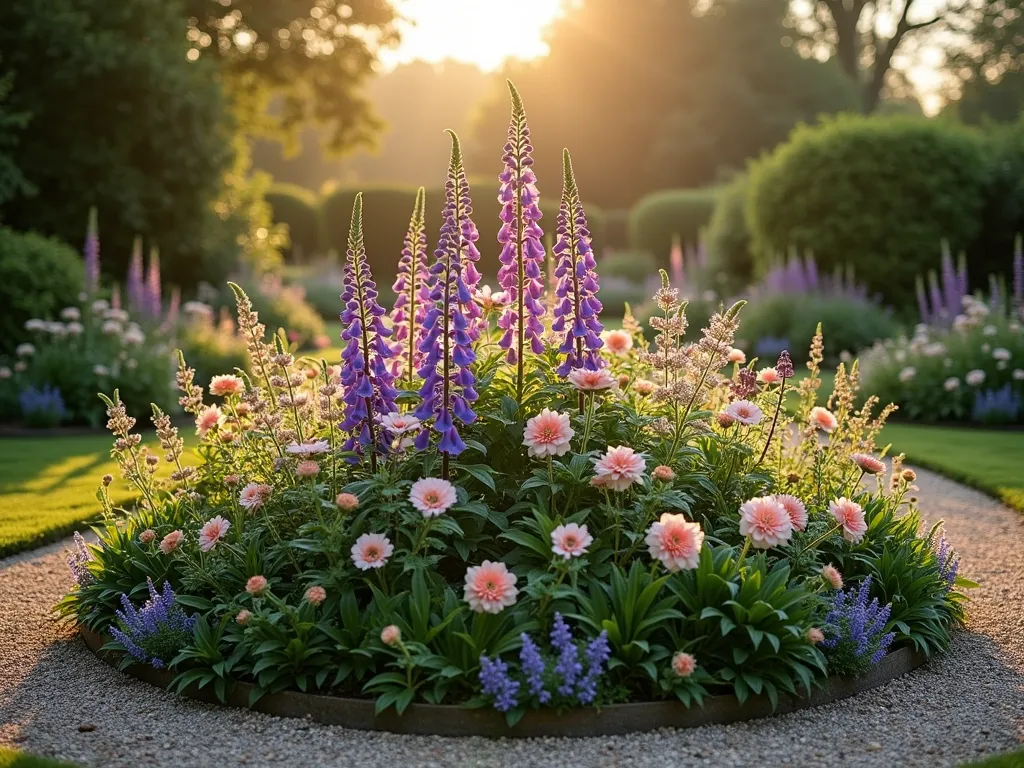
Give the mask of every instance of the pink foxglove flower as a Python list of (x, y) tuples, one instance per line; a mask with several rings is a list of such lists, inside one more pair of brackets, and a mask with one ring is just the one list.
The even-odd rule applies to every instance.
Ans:
[(835, 430), (838, 425), (836, 418), (828, 409), (818, 406), (811, 409), (808, 419), (811, 427), (830, 433)]
[(384, 566), (394, 551), (393, 545), (385, 535), (376, 533), (368, 533), (360, 536), (351, 547), (352, 560), (358, 569), (363, 570), (375, 569)]
[(570, 418), (568, 414), (561, 414), (546, 408), (540, 414), (527, 420), (524, 432), (523, 444), (528, 447), (528, 455), (535, 457), (562, 456), (570, 450), (570, 441), (575, 433), (570, 424)]
[(239, 504), (250, 513), (254, 512), (263, 506), (270, 497), (273, 490), (271, 486), (254, 482), (250, 482), (243, 487), (239, 494)]
[(216, 405), (207, 407), (200, 412), (196, 419), (196, 435), (205, 436), (209, 430), (218, 424), (222, 416), (220, 409)]
[(568, 378), (575, 388), (581, 391), (598, 391), (608, 389), (614, 387), (617, 383), (615, 378), (608, 369), (604, 368), (593, 370), (582, 368), (576, 368), (569, 371)]
[(468, 568), (465, 579), (464, 596), (473, 611), (496, 614), (515, 603), (518, 592), (515, 586), (517, 579), (516, 575), (508, 570), (504, 563), (485, 560), (480, 566)]
[(763, 417), (763, 413), (757, 405), (747, 400), (736, 400), (728, 405), (724, 412), (728, 416), (733, 420), (738, 423), (750, 426), (758, 424)]
[(252, 596), (257, 597), (263, 595), (266, 591), (268, 587), (267, 579), (261, 575), (254, 575), (247, 580), (245, 591)]
[(767, 496), (754, 498), (744, 503), (740, 508), (740, 521), (739, 530), (741, 535), (750, 537), (752, 546), (759, 549), (766, 549), (785, 544), (790, 540), (793, 532), (793, 525), (785, 509), (773, 497)]
[(821, 571), (821, 575), (823, 579), (832, 589), (837, 590), (841, 589), (843, 586), (843, 580), (842, 575), (839, 570), (829, 563), (823, 567)]
[(184, 536), (182, 530), (176, 530), (166, 534), (161, 541), (159, 547), (163, 554), (168, 555), (177, 550), (181, 543)]
[(857, 543), (861, 541), (867, 529), (864, 512), (861, 506), (855, 502), (844, 497), (841, 497), (830, 502), (829, 509), (838, 524), (842, 526), (844, 539), (852, 543)]
[(879, 459), (869, 454), (857, 453), (853, 453), (850, 458), (862, 471), (868, 474), (876, 475), (885, 471), (885, 464)]
[(653, 523), (648, 530), (645, 540), (652, 557), (661, 561), (669, 572), (692, 569), (698, 566), (700, 553), (704, 539), (704, 534), (697, 522), (688, 522), (682, 514), (663, 513), (657, 522)]
[(239, 376), (227, 374), (213, 376), (210, 381), (209, 390), (210, 394), (216, 396), (226, 396), (236, 394), (241, 394), (245, 389), (243, 380)]
[(691, 654), (684, 652), (678, 652), (673, 656), (671, 664), (673, 673), (678, 677), (689, 677), (696, 670), (696, 660)]
[(623, 491), (642, 479), (646, 464), (643, 455), (635, 452), (632, 448), (624, 446), (618, 446), (609, 448), (603, 456), (595, 460), (596, 485), (618, 491)]
[(808, 516), (805, 505), (796, 497), (788, 494), (776, 494), (775, 499), (783, 508), (789, 517), (795, 531), (801, 531), (805, 530), (808, 520)]
[(575, 523), (569, 523), (557, 527), (551, 532), (552, 549), (553, 553), (562, 557), (567, 560), (585, 554), (589, 545), (593, 542), (593, 538), (589, 533), (586, 525), (581, 526)]
[(200, 531), (199, 538), (199, 546), (202, 551), (211, 551), (217, 544), (227, 533), (231, 526), (230, 522), (218, 515), (212, 518), (204, 524)]
[(604, 348), (613, 354), (622, 357), (626, 356), (633, 347), (633, 339), (631, 334), (624, 330), (616, 329), (614, 330), (607, 330), (602, 333), (601, 337), (604, 343)]
[(435, 517), (441, 515), (456, 503), (457, 499), (456, 489), (449, 481), (438, 478), (423, 478), (414, 482), (410, 490), (409, 499), (413, 506), (422, 513), (425, 518)]

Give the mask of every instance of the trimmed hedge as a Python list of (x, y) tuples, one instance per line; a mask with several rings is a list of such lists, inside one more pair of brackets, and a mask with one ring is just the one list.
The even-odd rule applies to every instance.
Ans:
[(1009, 280), (1015, 237), (1024, 231), (1024, 120), (1009, 126), (989, 125), (985, 135), (990, 154), (989, 173), (982, 199), (981, 227), (977, 238), (968, 250), (968, 278), (972, 288), (986, 288), (989, 274), (1002, 274)]
[(265, 195), (266, 202), (271, 206), (273, 222), (288, 225), (290, 245), (287, 249), (282, 249), (285, 259), (291, 263), (307, 261), (320, 251), (320, 221), (319, 202), (315, 193), (296, 184), (273, 184)]
[(606, 247), (613, 249), (625, 249), (629, 247), (629, 223), (630, 211), (626, 209), (611, 209), (604, 212), (606, 225)]
[(721, 295), (735, 295), (747, 287), (752, 281), (754, 274), (754, 264), (751, 252), (750, 236), (745, 217), (749, 185), (747, 176), (741, 175), (721, 189), (710, 221), (706, 231), (706, 243), (708, 254), (708, 275), (715, 290)]
[(24, 323), (31, 318), (57, 319), (61, 308), (79, 304), (78, 296), (84, 287), (84, 265), (81, 257), (75, 249), (55, 238), (46, 238), (34, 233), (20, 233), (6, 227), (0, 227), (0, 345), (0, 352), (10, 352), (26, 335)]
[(753, 165), (747, 214), (758, 272), (768, 270), (775, 255), (793, 248), (813, 251), (824, 273), (846, 264), (854, 265), (858, 279), (893, 306), (910, 306), (914, 301), (914, 278), (936, 265), (942, 238), (947, 238), (955, 252), (970, 245), (980, 232), (982, 199), (989, 168), (981, 137), (964, 128), (935, 121), (902, 117), (845, 116), (824, 119), (817, 127), (799, 126), (787, 142)]
[(659, 266), (668, 266), (673, 238), (678, 235), (684, 247), (688, 245), (694, 246), (699, 243), (701, 230), (708, 224), (713, 212), (719, 189), (708, 188), (663, 190), (643, 197), (632, 208), (629, 219), (629, 241), (631, 249), (652, 252)]

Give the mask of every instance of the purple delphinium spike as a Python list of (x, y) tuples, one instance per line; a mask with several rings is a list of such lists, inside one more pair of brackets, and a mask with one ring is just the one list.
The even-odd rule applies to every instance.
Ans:
[[(441, 434), (438, 449), (442, 454), (442, 476), (447, 476), (449, 457), (461, 453), (466, 447), (455, 425), (456, 420), (464, 424), (472, 423), (477, 417), (469, 405), (477, 399), (475, 380), (470, 367), (476, 359), (471, 328), (480, 313), (464, 276), (464, 257), (473, 243), (466, 238), (469, 204), (468, 189), (458, 137), (450, 130), (452, 142), (442, 226), (434, 263), (430, 270), (430, 305), (423, 323), (425, 334), (418, 349), (425, 354), (418, 374), (424, 381), (420, 391), (422, 402), (414, 414), (422, 420), (433, 418), (433, 428)], [(425, 429), (416, 439), (416, 448), (423, 449), (429, 444), (429, 432)]]
[(959, 289), (959, 280), (956, 274), (953, 258), (947, 241), (943, 240), (941, 264), (941, 285), (944, 309), (947, 317), (952, 318), (960, 311), (960, 305), (961, 297)]
[(556, 652), (558, 657), (554, 670), (555, 674), (562, 679), (557, 689), (558, 695), (569, 696), (573, 694), (578, 680), (583, 671), (583, 667), (578, 658), (578, 649), (573, 639), (571, 632), (560, 613), (555, 612), (554, 625), (550, 635), (552, 649)]
[(520, 687), (520, 683), (511, 679), (508, 673), (508, 666), (497, 657), (492, 661), (485, 656), (481, 656), (479, 677), (482, 693), (492, 697), (495, 709), (501, 712), (506, 712), (515, 707), (518, 702), (516, 698)]
[(944, 304), (938, 282), (937, 276), (934, 270), (930, 270), (927, 275), (928, 289), (929, 296), (932, 312), (936, 315), (943, 318), (948, 318), (949, 316), (947, 309)]
[(162, 303), (160, 269), (159, 252), (155, 247), (151, 249), (144, 291), (145, 299), (145, 309), (151, 318), (158, 319), (162, 314)]
[(1022, 243), (1022, 237), (1018, 234), (1015, 239), (1015, 244), (1012, 268), (1013, 301), (1013, 305), (1019, 312), (1024, 306), (1024, 243)]
[(134, 241), (131, 258), (127, 275), (126, 285), (128, 308), (135, 313), (143, 311), (145, 300), (144, 271), (143, 262), (142, 237), (136, 237)]
[(599, 287), (595, 259), (590, 243), (590, 236), (586, 216), (579, 197), (568, 150), (563, 150), (563, 192), (557, 220), (557, 241), (553, 250), (559, 262), (554, 275), (560, 280), (556, 291), (557, 303), (554, 312), (553, 332), (565, 335), (559, 350), (565, 357), (556, 372), (565, 378), (572, 369), (584, 368), (595, 370), (603, 366), (603, 362), (597, 352), (603, 345), (600, 335), (603, 329), (598, 317), (603, 306), (597, 297)]
[(100, 281), (100, 245), (98, 233), (98, 215), (96, 207), (91, 207), (89, 213), (87, 230), (84, 248), (84, 260), (86, 284), (86, 289), (89, 294), (93, 294), (98, 290)]
[(531, 153), (530, 133), (521, 97), (511, 81), (507, 81), (512, 103), (512, 113), (503, 158), (505, 166), (499, 177), (500, 183), (498, 199), (502, 204), (500, 218), (502, 222), (497, 239), (502, 246), (498, 282), (507, 295), (509, 303), (498, 321), (498, 327), (504, 331), (499, 343), (507, 352), (507, 362), (517, 365), (517, 400), (522, 401), (525, 349), (527, 342), (536, 355), (544, 351), (542, 339), (544, 307), (540, 299), (543, 293), (543, 273), (545, 253), (541, 240), (543, 232), (537, 223), (542, 215), (538, 204), (539, 198)]
[(344, 419), (339, 428), (350, 433), (343, 450), (369, 451), (371, 471), (377, 472), (376, 454), (388, 450), (383, 430), (378, 428), (377, 419), (395, 410), (396, 391), (389, 363), (393, 353), (388, 340), (392, 332), (383, 322), (385, 311), (377, 300), (378, 293), (367, 262), (362, 230), (362, 196), (356, 193), (349, 232), (341, 298), (344, 308), (340, 316), (343, 327), (341, 338), (343, 342), (341, 383), (344, 391)]
[(415, 372), (422, 366), (423, 354), (418, 348), (424, 334), (424, 324), (429, 302), (427, 243), (425, 228), (425, 190), (421, 186), (417, 192), (412, 215), (399, 262), (396, 280), (393, 286), (396, 298), (391, 314), (393, 330), (393, 343), (394, 359), (392, 372), (396, 379), (403, 376), (406, 387), (412, 389)]
[(544, 688), (545, 663), (539, 649), (525, 632), (520, 637), (522, 644), (520, 655), (520, 666), (525, 677), (530, 694), (537, 697), (539, 703), (544, 704), (550, 701), (551, 693)]
[(586, 661), (586, 670), (579, 682), (578, 686), (577, 697), (580, 703), (586, 705), (593, 703), (597, 696), (597, 682), (603, 671), (603, 667), (610, 657), (611, 653), (606, 630), (602, 630), (600, 634), (590, 642), (584, 652), (584, 657)]

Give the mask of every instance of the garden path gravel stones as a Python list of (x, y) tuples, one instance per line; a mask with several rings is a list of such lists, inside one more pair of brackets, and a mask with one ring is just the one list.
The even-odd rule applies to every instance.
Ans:
[(950, 537), (963, 556), (962, 573), (983, 585), (973, 592), (968, 631), (958, 632), (950, 653), (885, 686), (835, 704), (778, 717), (732, 725), (594, 739), (495, 740), (404, 736), (361, 732), (206, 705), (181, 699), (120, 674), (95, 658), (69, 627), (53, 624), (47, 610), (70, 585), (59, 547), (50, 547), (0, 561), (0, 743), (94, 767), (193, 766), (383, 766), (457, 768), (504, 766), (662, 768), (689, 766), (948, 766), (1021, 746), (1024, 735), (1024, 518), (985, 496), (928, 472), (920, 472), (918, 484), (929, 522), (945, 518)]

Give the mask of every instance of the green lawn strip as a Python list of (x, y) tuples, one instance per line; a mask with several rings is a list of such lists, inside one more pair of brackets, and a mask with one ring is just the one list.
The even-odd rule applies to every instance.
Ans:
[(963, 764), (962, 768), (1024, 768), (1024, 750), (1022, 750), (991, 757), (975, 762), (967, 763)]
[(0, 746), (0, 768), (75, 768), (72, 763), (65, 762), (27, 754), (11, 748)]
[(909, 462), (935, 471), (996, 498), (1014, 509), (1024, 512), (1024, 431), (997, 431), (894, 423), (886, 426), (879, 440), (879, 445), (892, 444), (889, 454), (905, 453)]

